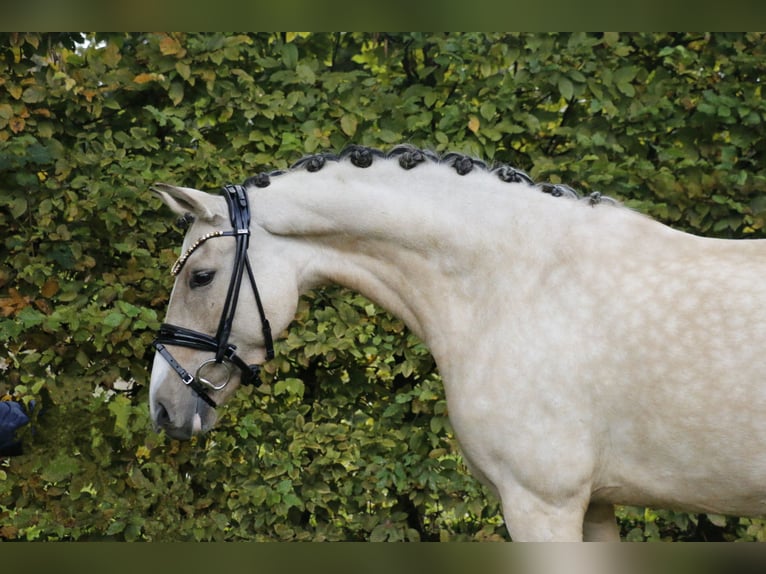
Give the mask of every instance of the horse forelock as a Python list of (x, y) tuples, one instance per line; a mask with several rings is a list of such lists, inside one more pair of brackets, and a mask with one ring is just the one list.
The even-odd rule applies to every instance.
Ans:
[(584, 195), (568, 185), (534, 181), (525, 171), (504, 163), (490, 163), (478, 158), (458, 152), (448, 152), (441, 154), (409, 144), (400, 144), (386, 151), (375, 148), (353, 144), (348, 146), (338, 153), (330, 152), (323, 152), (307, 155), (295, 162), (286, 170), (276, 170), (259, 173), (245, 180), (244, 187), (267, 187), (271, 178), (303, 170), (310, 172), (318, 172), (328, 163), (338, 163), (347, 162), (361, 169), (367, 168), (377, 160), (390, 161), (397, 161), (402, 169), (410, 170), (423, 163), (439, 164), (452, 169), (461, 177), (475, 170), (479, 170), (495, 175), (499, 180), (509, 183), (525, 183), (549, 195), (585, 202), (592, 206), (601, 204), (620, 205), (618, 201), (597, 191)]

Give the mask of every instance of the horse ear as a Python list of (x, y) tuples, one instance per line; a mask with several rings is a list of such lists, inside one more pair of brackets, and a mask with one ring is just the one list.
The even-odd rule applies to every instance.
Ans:
[(151, 187), (151, 191), (158, 195), (172, 211), (180, 216), (190, 213), (200, 220), (211, 221), (218, 215), (225, 215), (218, 197), (192, 188), (179, 187), (161, 183), (156, 183)]

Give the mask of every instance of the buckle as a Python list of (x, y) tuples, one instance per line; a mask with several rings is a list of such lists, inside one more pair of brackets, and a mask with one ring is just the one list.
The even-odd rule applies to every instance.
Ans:
[(233, 359), (236, 355), (236, 351), (237, 347), (232, 344), (228, 344), (223, 354), (223, 358), (229, 361), (233, 361)]

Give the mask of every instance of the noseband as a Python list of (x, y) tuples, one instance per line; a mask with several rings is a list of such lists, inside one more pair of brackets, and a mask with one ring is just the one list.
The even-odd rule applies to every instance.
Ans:
[[(202, 237), (183, 254), (174, 266), (172, 272), (177, 275), (192, 253), (207, 240), (218, 237), (234, 237), (236, 242), (234, 266), (216, 335), (212, 336), (182, 327), (166, 323), (161, 324), (159, 335), (152, 344), (156, 350), (169, 364), (185, 384), (197, 393), (206, 402), (215, 409), (216, 403), (208, 396), (209, 389), (220, 390), (227, 385), (231, 375), (231, 364), (241, 370), (241, 384), (252, 384), (260, 370), (260, 365), (249, 365), (236, 354), (236, 346), (228, 342), (230, 336), (245, 270), (249, 278), (261, 320), (267, 359), (275, 357), (270, 326), (265, 314), (248, 255), (250, 232), (250, 213), (248, 199), (243, 186), (228, 185), (223, 188), (233, 229), (229, 231), (217, 231)], [(165, 345), (185, 347), (215, 353), (215, 358), (206, 360), (199, 365), (194, 376), (177, 362)], [(221, 384), (207, 378), (202, 374), (222, 368), (226, 376)]]

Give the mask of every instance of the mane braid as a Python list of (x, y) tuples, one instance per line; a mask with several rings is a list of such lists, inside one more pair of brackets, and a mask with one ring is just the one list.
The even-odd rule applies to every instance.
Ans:
[(340, 153), (322, 152), (306, 156), (295, 162), (286, 170), (277, 170), (259, 173), (245, 180), (244, 187), (267, 187), (270, 183), (270, 178), (294, 171), (305, 169), (310, 172), (318, 172), (329, 162), (339, 162), (348, 160), (353, 165), (360, 168), (367, 168), (377, 159), (396, 159), (403, 169), (409, 170), (424, 162), (443, 164), (453, 168), (459, 176), (466, 175), (475, 169), (479, 169), (495, 175), (503, 182), (512, 183), (525, 183), (555, 197), (560, 197), (582, 201), (593, 207), (600, 204), (619, 205), (619, 202), (596, 191), (584, 196), (566, 184), (537, 183), (524, 171), (506, 164), (489, 165), (485, 161), (457, 152), (448, 152), (443, 155), (408, 144), (399, 144), (387, 152), (374, 148), (353, 144), (343, 149)]

